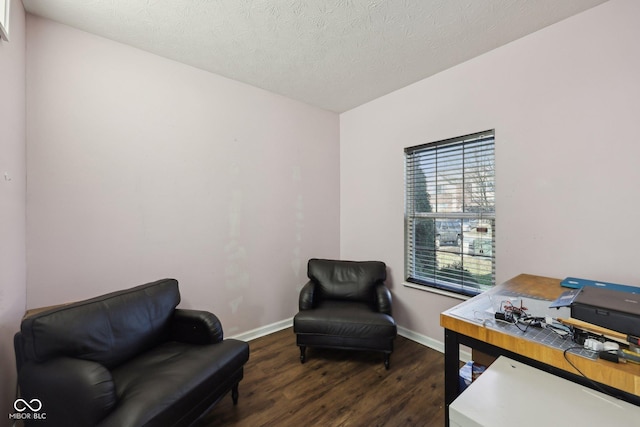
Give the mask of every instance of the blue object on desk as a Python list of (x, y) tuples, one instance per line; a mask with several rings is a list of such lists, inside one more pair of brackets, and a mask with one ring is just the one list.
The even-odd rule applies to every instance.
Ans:
[(561, 283), (561, 286), (569, 288), (578, 289), (587, 286), (603, 288), (611, 290), (640, 294), (640, 287), (610, 283), (570, 277), (566, 277)]
[(581, 287), (576, 289), (572, 289), (564, 292), (554, 301), (553, 301), (549, 307), (549, 308), (570, 307), (573, 302), (580, 292), (582, 288)]

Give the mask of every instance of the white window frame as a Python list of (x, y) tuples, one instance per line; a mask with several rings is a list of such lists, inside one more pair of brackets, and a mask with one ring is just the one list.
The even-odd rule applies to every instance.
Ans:
[[(405, 280), (408, 286), (442, 291), (471, 296), (476, 295), (495, 286), (495, 134), (494, 129), (469, 135), (405, 148)], [(448, 230), (447, 242), (449, 246), (445, 247), (436, 234)], [(457, 233), (451, 234), (451, 224), (455, 225)]]

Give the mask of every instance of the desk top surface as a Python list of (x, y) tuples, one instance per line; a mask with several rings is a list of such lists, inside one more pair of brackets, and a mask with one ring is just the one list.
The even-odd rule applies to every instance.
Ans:
[[(567, 361), (564, 353), (566, 348), (578, 346), (569, 342), (546, 341), (546, 336), (523, 333), (518, 330), (511, 330), (490, 320), (495, 309), (505, 297), (526, 298), (527, 304), (535, 305), (536, 311), (530, 310), (531, 315), (542, 316), (551, 315), (539, 312), (548, 308), (549, 302), (559, 297), (566, 289), (559, 285), (562, 280), (526, 274), (521, 274), (486, 292), (468, 300), (442, 313), (440, 317), (441, 326), (452, 331), (462, 334), (575, 374), (580, 374)], [(630, 363), (621, 364), (595, 359), (593, 354), (576, 348), (566, 355), (577, 368), (589, 378), (636, 395), (640, 397), (640, 365)], [(554, 311), (552, 317), (569, 317), (568, 307), (563, 311)]]
[(566, 289), (560, 286), (561, 280), (559, 279), (551, 278), (526, 274), (521, 274), (494, 288), (488, 292), (498, 292), (502, 289), (510, 290), (512, 291), (547, 300), (554, 300), (560, 296)]

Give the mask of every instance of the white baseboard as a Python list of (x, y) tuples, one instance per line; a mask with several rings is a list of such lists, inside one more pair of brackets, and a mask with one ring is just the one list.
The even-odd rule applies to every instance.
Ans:
[(278, 322), (263, 326), (246, 332), (229, 337), (243, 341), (250, 341), (279, 331), (293, 326), (293, 318), (288, 318), (290, 319), (285, 319)]
[[(444, 353), (444, 343), (429, 337), (410, 330), (403, 327), (398, 326), (398, 334), (406, 338), (428, 347), (437, 351)], [(471, 353), (468, 351), (460, 349), (460, 360), (466, 363), (472, 359)]]
[[(289, 318), (261, 327), (239, 334), (229, 337), (244, 341), (250, 341), (293, 326), (293, 318)], [(444, 353), (444, 343), (434, 339), (402, 327), (398, 326), (398, 334), (406, 338), (437, 351)], [(471, 353), (462, 349), (460, 352), (460, 361), (467, 362), (472, 360)]]

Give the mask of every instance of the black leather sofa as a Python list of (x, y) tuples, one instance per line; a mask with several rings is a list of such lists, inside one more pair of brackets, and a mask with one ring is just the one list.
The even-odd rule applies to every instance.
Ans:
[(301, 290), (299, 296), (299, 312), (294, 316), (293, 328), (300, 351), (300, 362), (306, 362), (306, 347), (320, 347), (383, 352), (384, 356), (384, 365), (388, 370), (394, 341), (397, 334), (397, 327), (392, 315), (392, 303), (390, 291), (385, 285), (386, 275), (386, 265), (379, 261), (349, 261), (318, 259), (309, 259), (308, 264), (308, 281)]
[(223, 338), (223, 329), (217, 317), (209, 312), (175, 308), (180, 301), (178, 282), (172, 278), (158, 281), (45, 311), (24, 318), (19, 332), (14, 337), (20, 397), (25, 402), (41, 403), (38, 413), (31, 417), (33, 425), (122, 427), (131, 426), (183, 426), (191, 424), (230, 391), (235, 405), (238, 398), (238, 385), (243, 376), (243, 368), (249, 357), (249, 347), (246, 342)]

